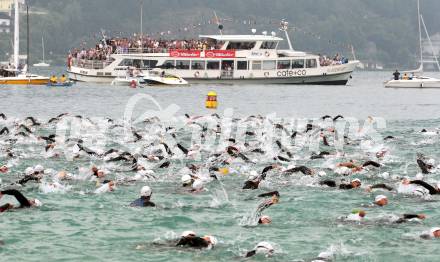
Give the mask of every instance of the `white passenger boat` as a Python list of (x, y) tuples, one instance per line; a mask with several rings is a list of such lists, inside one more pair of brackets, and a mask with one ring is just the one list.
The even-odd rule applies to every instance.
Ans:
[[(350, 61), (343, 59), (326, 66), (320, 65), (320, 56), (300, 51), (296, 51), (292, 48), (285, 50), (279, 50), (278, 46), (283, 39), (273, 34), (269, 35), (265, 34), (257, 35), (203, 35), (199, 37), (209, 45), (205, 49), (197, 50), (175, 49), (169, 50), (161, 49), (158, 53), (157, 49), (145, 48), (138, 48), (122, 50), (110, 55), (108, 60), (102, 61), (69, 58), (68, 70), (69, 78), (76, 81), (109, 83), (121, 73), (126, 71), (128, 67), (133, 66), (145, 71), (155, 68), (159, 68), (167, 74), (181, 77), (190, 83), (204, 83), (208, 82), (223, 83), (266, 84), (291, 84), (346, 85), (359, 61)], [(286, 37), (291, 47), (286, 28)]]

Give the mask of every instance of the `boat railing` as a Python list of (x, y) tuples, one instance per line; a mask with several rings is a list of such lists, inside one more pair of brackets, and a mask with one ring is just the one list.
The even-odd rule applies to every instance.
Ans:
[(221, 78), (233, 78), (233, 70), (222, 70), (221, 73)]
[(169, 51), (169, 49), (165, 48), (118, 48), (115, 53), (118, 54), (134, 54), (151, 53), (168, 53)]
[(104, 60), (97, 60), (79, 59), (72, 59), (72, 65), (78, 67), (88, 69), (103, 69), (112, 63), (112, 61)]

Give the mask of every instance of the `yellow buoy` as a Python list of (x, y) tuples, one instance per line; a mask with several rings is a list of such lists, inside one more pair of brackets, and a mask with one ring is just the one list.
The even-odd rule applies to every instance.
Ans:
[(207, 96), (206, 103), (205, 102), (206, 108), (211, 109), (216, 109), (217, 107), (218, 102), (217, 99), (217, 93), (213, 91), (210, 91)]

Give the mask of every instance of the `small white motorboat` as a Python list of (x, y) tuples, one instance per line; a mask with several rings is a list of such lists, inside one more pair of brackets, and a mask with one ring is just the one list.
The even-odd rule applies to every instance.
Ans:
[(388, 88), (440, 88), (440, 79), (433, 78), (429, 77), (422, 76), (418, 77), (414, 77), (413, 79), (407, 80), (400, 79), (398, 80), (392, 80), (385, 82), (385, 87)]
[(147, 76), (144, 77), (144, 81), (149, 85), (188, 85), (187, 81), (181, 77), (167, 73), (166, 74), (163, 70), (162, 72), (158, 70), (153, 70), (149, 71)]
[(135, 86), (135, 87), (140, 85), (145, 84), (143, 77), (131, 77), (128, 76), (124, 77), (118, 77), (114, 79), (111, 83), (111, 85), (116, 86)]

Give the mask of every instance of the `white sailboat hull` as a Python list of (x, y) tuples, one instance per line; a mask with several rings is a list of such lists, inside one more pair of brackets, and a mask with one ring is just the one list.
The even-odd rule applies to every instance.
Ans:
[(385, 82), (385, 87), (388, 88), (440, 88), (440, 79), (432, 78), (416, 78), (412, 80), (391, 80), (387, 82)]

